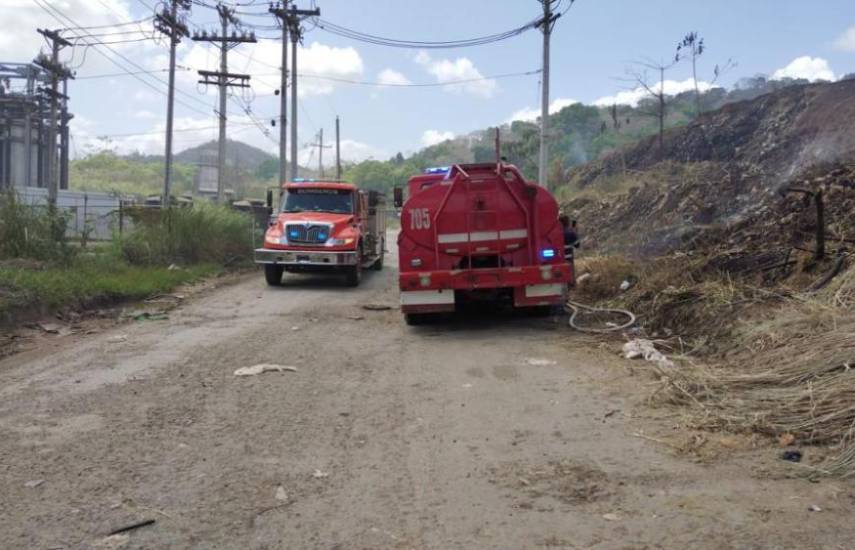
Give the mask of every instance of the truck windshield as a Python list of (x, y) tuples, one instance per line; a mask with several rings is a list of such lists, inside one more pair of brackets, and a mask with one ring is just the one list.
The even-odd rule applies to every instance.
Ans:
[(306, 189), (292, 189), (287, 192), (282, 203), (282, 212), (289, 212), (293, 213), (302, 212), (353, 213), (352, 191), (340, 189), (330, 189), (308, 188)]

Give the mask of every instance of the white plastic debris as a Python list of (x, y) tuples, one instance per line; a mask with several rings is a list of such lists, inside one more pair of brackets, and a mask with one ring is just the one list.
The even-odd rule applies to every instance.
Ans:
[(234, 373), (235, 376), (253, 376), (261, 374), (265, 372), (297, 372), (297, 368), (292, 366), (288, 366), (272, 364), (259, 364), (251, 366), (239, 368)]
[(281, 486), (281, 485), (277, 487), (275, 494), (275, 499), (279, 501), (283, 501), (283, 502), (288, 500), (288, 496), (283, 486)]
[(317, 479), (325, 478), (329, 476), (329, 472), (324, 472), (316, 468), (311, 476)]
[(23, 485), (28, 488), (34, 488), (38, 487), (44, 483), (45, 481), (44, 479), (40, 479), (38, 480), (34, 480), (28, 481)]
[(125, 342), (128, 338), (128, 336), (124, 334), (118, 334), (120, 335), (115, 335), (108, 338), (107, 342), (112, 344)]
[(550, 366), (555, 365), (558, 363), (553, 360), (541, 358), (527, 358), (525, 361), (526, 364), (533, 366)]
[(822, 508), (814, 504), (813, 504), (808, 507), (809, 511), (814, 512), (821, 512), (822, 510)]
[(618, 521), (621, 519), (618, 513), (607, 513), (602, 515), (603, 519), (607, 520), (608, 521)]
[(656, 363), (662, 367), (669, 368), (675, 367), (675, 364), (664, 355), (656, 349), (652, 341), (644, 339), (634, 339), (623, 345), (623, 353), (625, 358), (630, 359), (636, 359), (643, 358), (644, 360)]
[(632, 286), (630, 282), (631, 281), (625, 280), (621, 283), (620, 288), (621, 291), (625, 291), (627, 290)]

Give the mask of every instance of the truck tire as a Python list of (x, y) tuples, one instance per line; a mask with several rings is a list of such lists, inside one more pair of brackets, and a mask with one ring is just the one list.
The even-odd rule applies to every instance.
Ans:
[(426, 324), (430, 322), (434, 317), (433, 315), (423, 313), (421, 314), (415, 313), (404, 314), (404, 318), (407, 325), (412, 326), (418, 326)]
[(381, 250), (379, 258), (374, 262), (371, 266), (373, 270), (378, 271), (382, 270), (383, 266), (384, 254), (385, 253)]
[(363, 257), (361, 248), (360, 247), (357, 259), (356, 264), (347, 268), (346, 273), (346, 284), (350, 287), (358, 287), (362, 278), (362, 261)]
[(274, 264), (265, 264), (264, 268), (266, 281), (269, 286), (281, 286), (282, 281), (282, 277), (284, 269), (283, 266)]

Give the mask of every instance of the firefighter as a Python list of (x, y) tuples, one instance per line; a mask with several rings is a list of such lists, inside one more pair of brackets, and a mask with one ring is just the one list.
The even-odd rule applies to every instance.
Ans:
[(572, 265), (575, 272), (574, 259), (574, 249), (579, 247), (579, 237), (576, 228), (576, 220), (572, 220), (565, 214), (561, 214), (559, 218), (563, 231), (564, 248), (563, 249), (565, 261)]

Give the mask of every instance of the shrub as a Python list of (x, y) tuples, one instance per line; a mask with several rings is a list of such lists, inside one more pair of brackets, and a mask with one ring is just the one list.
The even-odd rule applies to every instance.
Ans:
[(191, 264), (206, 262), (228, 265), (251, 260), (257, 230), (251, 217), (226, 207), (205, 203), (197, 203), (191, 207), (171, 208), (137, 221), (137, 228), (119, 242), (123, 256), (132, 264), (145, 265), (164, 265), (172, 263)]
[(0, 259), (29, 258), (37, 260), (67, 262), (74, 254), (66, 238), (66, 231), (68, 219), (66, 214), (54, 208), (28, 205), (20, 202), (14, 190), (0, 194)]

